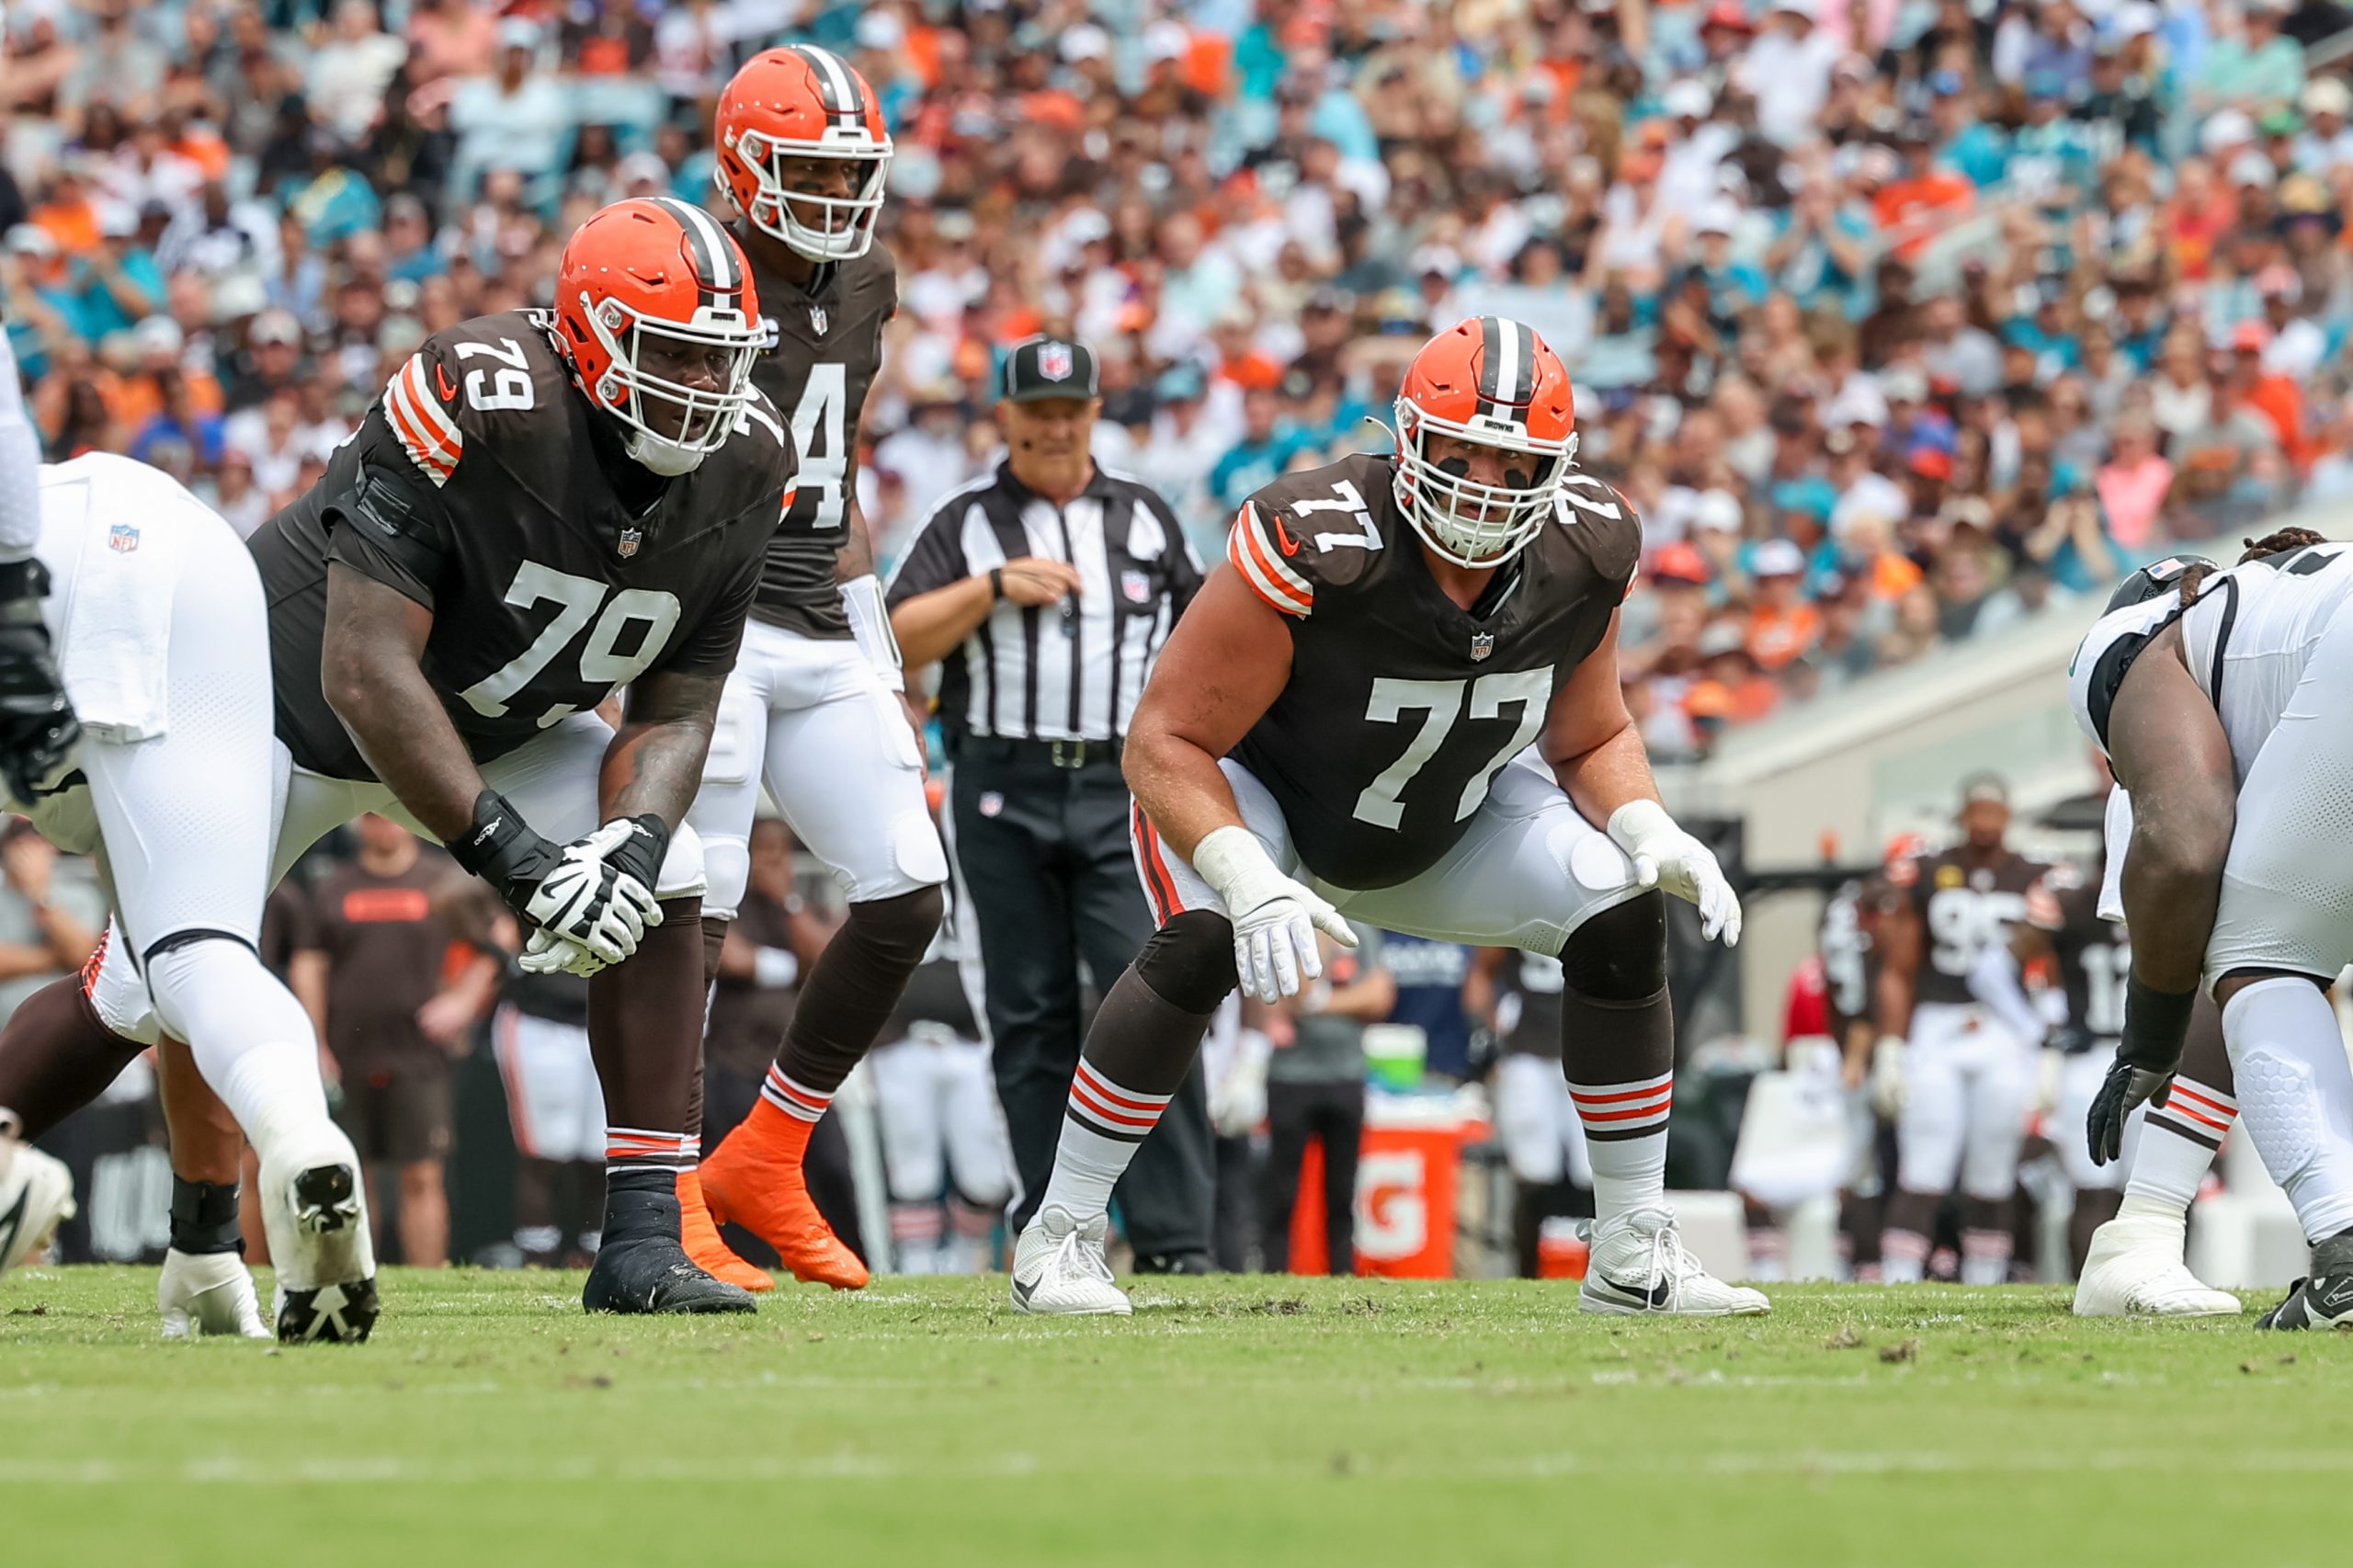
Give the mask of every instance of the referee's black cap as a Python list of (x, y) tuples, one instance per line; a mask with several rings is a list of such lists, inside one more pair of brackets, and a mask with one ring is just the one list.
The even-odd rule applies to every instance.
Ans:
[(1094, 399), (1099, 394), (1097, 358), (1087, 347), (1071, 338), (1040, 335), (1016, 346), (1005, 362), (999, 393), (1006, 402), (1022, 403), (1052, 399)]

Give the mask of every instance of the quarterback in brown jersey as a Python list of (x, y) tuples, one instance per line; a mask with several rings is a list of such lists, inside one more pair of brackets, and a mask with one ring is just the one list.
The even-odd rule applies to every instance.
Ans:
[(1227, 552), (1166, 644), (1129, 730), (1123, 769), (1137, 801), (1132, 825), (1139, 869), (1160, 926), (1101, 1006), (1077, 1069), (1049, 1190), (1017, 1247), (1012, 1299), (1031, 1312), (1126, 1312), (1102, 1253), (1108, 1191), (1188, 1072), (1211, 1014), (1234, 986), (1270, 1002), (1319, 977), (1318, 935), (1351, 946), (1350, 920), (1442, 940), (1522, 949), (1560, 958), (1563, 1065), (1590, 1151), (1597, 1227), (1580, 1306), (1597, 1312), (1758, 1313), (1765, 1297), (1713, 1280), (1682, 1245), (1662, 1195), (1674, 1060), (1662, 889), (1695, 902), (1708, 937), (1737, 940), (1739, 907), (1711, 853), (1667, 817), (1620, 694), (1615, 647), (1618, 612), (1638, 563), (1639, 525), (1617, 493), (1577, 472), (1570, 381), (1557, 357), (1524, 324), (1483, 316), (1440, 333), (1409, 365), (1395, 407), (1397, 455), (1356, 457), (1278, 480), (1243, 506)]
[[(605, 1243), (585, 1292), (591, 1309), (629, 1312), (749, 1311), (752, 1298), (691, 1265), (682, 1249), (676, 1181), (697, 1157), (688, 1119), (702, 1016), (699, 846), (683, 825), (771, 533), (793, 499), (794, 449), (749, 375), (766, 332), (742, 255), (715, 219), (685, 202), (627, 200), (596, 213), (566, 243), (553, 311), (482, 317), (434, 335), (404, 364), (318, 484), (256, 532), (250, 544), (267, 598), (276, 715), (275, 841), (268, 881), (335, 824), (375, 810), (430, 835), (496, 891), (532, 935), (526, 966), (590, 974), (588, 1028), (609, 1116)], [(24, 1066), (71, 1072), (153, 1028), (147, 988), (123, 943), (113, 942), (50, 1037), (0, 1040), (0, 1091), (54, 1108), (57, 1095), (29, 1093)], [(596, 709), (623, 686), (628, 704), (617, 733)]]
[(858, 424), (896, 304), (895, 267), (873, 238), (892, 146), (876, 94), (858, 73), (825, 49), (801, 45), (757, 53), (730, 81), (716, 107), (716, 181), (738, 215), (734, 226), (776, 335), (753, 367), (754, 381), (786, 417), (800, 452), (799, 495), (768, 546), (739, 658), (726, 683), (701, 789), (688, 820), (702, 842), (709, 885), (703, 904), (710, 970), (748, 879), (750, 829), (764, 786), (801, 843), (831, 869), (847, 896), (847, 918), (810, 972), (758, 1102), (682, 1188), (690, 1256), (715, 1274), (757, 1290), (773, 1282), (726, 1250), (708, 1218), (736, 1221), (765, 1240), (798, 1278), (857, 1289), (869, 1273), (817, 1211), (801, 1175), (808, 1141), (836, 1089), (875, 1040), (940, 924), (948, 861), (926, 804), (921, 751), (903, 711), (903, 677), (855, 491)]

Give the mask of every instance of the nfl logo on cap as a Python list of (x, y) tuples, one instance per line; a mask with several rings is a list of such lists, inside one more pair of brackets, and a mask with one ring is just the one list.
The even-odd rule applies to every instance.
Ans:
[(1066, 343), (1049, 341), (1040, 346), (1038, 357), (1039, 374), (1045, 380), (1058, 381), (1069, 379), (1074, 372), (1074, 366), (1072, 349)]

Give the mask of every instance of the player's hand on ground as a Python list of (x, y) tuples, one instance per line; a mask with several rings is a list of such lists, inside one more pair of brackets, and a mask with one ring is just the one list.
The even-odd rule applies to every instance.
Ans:
[(2126, 1128), (2132, 1111), (2143, 1103), (2161, 1108), (2168, 1100), (2175, 1072), (2136, 1065), (2120, 1056), (2110, 1066), (2087, 1114), (2086, 1131), (2090, 1156), (2097, 1166), (2120, 1159)]
[(1678, 826), (1656, 801), (1635, 801), (1620, 807), (1610, 817), (1608, 833), (1632, 862), (1637, 887), (1654, 887), (1694, 904), (1699, 912), (1703, 936), (1711, 940), (1721, 937), (1728, 948), (1738, 944), (1743, 918), (1739, 903), (1714, 855), (1695, 837)]
[(1008, 561), (1002, 569), (1001, 582), (1004, 597), (1023, 607), (1041, 607), (1081, 594), (1082, 579), (1074, 566), (1050, 559), (1025, 557)]

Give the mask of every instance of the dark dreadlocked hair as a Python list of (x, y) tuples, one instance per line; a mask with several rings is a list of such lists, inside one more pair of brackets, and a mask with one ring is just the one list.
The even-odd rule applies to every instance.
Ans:
[[(2258, 540), (2242, 540), (2245, 550), (2234, 564), (2243, 564), (2329, 542), (2325, 536), (2310, 528), (2291, 527), (2279, 529)], [(2202, 583), (2219, 568), (2208, 564), (2200, 564), (2185, 569), (2179, 585), (2180, 601), (2184, 608), (2195, 603)]]

